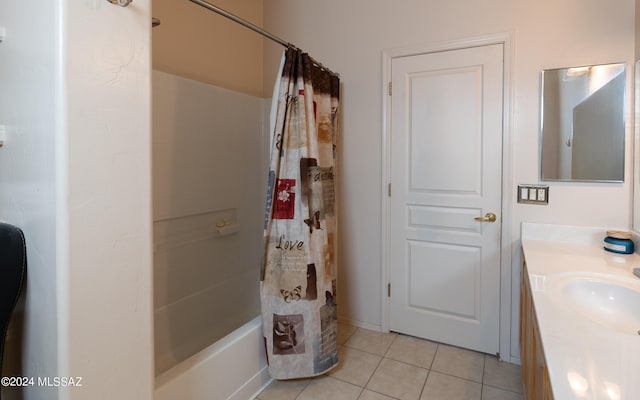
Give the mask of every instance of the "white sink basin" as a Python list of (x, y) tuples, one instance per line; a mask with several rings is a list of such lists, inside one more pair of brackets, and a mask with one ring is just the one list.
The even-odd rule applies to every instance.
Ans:
[(571, 308), (585, 317), (607, 328), (623, 333), (635, 335), (640, 335), (640, 279), (638, 282), (619, 279), (612, 279), (607, 277), (577, 276), (561, 277), (552, 283), (556, 290), (556, 294)]

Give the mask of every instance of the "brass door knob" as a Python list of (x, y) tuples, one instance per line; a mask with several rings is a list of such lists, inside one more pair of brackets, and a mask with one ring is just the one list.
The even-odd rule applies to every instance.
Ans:
[(483, 217), (475, 217), (474, 220), (478, 222), (490, 222), (492, 223), (496, 221), (497, 219), (496, 215), (493, 213), (488, 213)]

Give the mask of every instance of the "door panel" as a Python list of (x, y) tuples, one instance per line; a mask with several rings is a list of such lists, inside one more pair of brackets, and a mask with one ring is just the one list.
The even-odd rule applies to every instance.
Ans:
[(481, 226), (472, 219), (482, 211), (478, 208), (456, 208), (440, 206), (432, 206), (408, 205), (409, 219), (409, 227), (421, 229), (434, 229), (438, 230), (479, 234)]
[[(480, 124), (482, 99), (478, 96), (482, 89), (481, 70), (478, 66), (461, 70), (438, 70), (432, 73), (408, 73), (406, 78), (409, 91), (408, 95), (410, 110), (409, 146), (411, 158), (410, 170), (412, 191), (455, 192), (469, 194), (480, 194), (481, 155), (479, 149), (481, 138)], [(468, 113), (461, 116), (461, 109)], [(458, 105), (455, 109), (450, 104)]]
[[(478, 320), (477, 298), (479, 291), (479, 275), (480, 248), (476, 246), (465, 246), (424, 241), (410, 241), (408, 245), (409, 275), (409, 307), (434, 314)], [(431, 290), (424, 290), (423, 282), (429, 282)], [(454, 297), (449, 296), (451, 292), (457, 293)], [(431, 264), (436, 268), (425, 267)]]
[[(392, 77), (394, 91), (391, 102), (391, 172), (392, 190), (390, 204), (390, 280), (392, 291), (390, 306), (390, 330), (494, 354), (499, 350), (500, 236), (502, 135), (503, 45), (489, 45), (392, 59)], [(495, 223), (474, 221), (489, 212), (497, 214), (499, 219)]]

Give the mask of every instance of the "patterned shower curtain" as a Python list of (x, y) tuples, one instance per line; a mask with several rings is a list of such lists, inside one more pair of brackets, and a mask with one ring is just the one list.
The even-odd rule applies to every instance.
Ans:
[(309, 56), (296, 49), (288, 48), (284, 55), (279, 82), (273, 100), (277, 105), (273, 135), (265, 220), (265, 251), (261, 281), (262, 313), (266, 348), (271, 376), (276, 379), (285, 379), (316, 376), (329, 370), (337, 364), (336, 277), (336, 212), (334, 187), (338, 105), (339, 99), (339, 77), (315, 65)]

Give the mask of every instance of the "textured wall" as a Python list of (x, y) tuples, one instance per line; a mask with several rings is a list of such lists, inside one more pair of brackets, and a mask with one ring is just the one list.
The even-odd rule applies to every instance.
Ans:
[(60, 325), (58, 374), (62, 376), (83, 376), (85, 385), (81, 388), (62, 388), (63, 399), (123, 399), (152, 400), (153, 382), (151, 239), (151, 171), (150, 82), (151, 76), (150, 33), (150, 0), (136, 0), (127, 9), (102, 1), (67, 0), (62, 8), (62, 57), (63, 101), (59, 111), (64, 131), (60, 138), (57, 155), (59, 212), (58, 217), (58, 321)]

